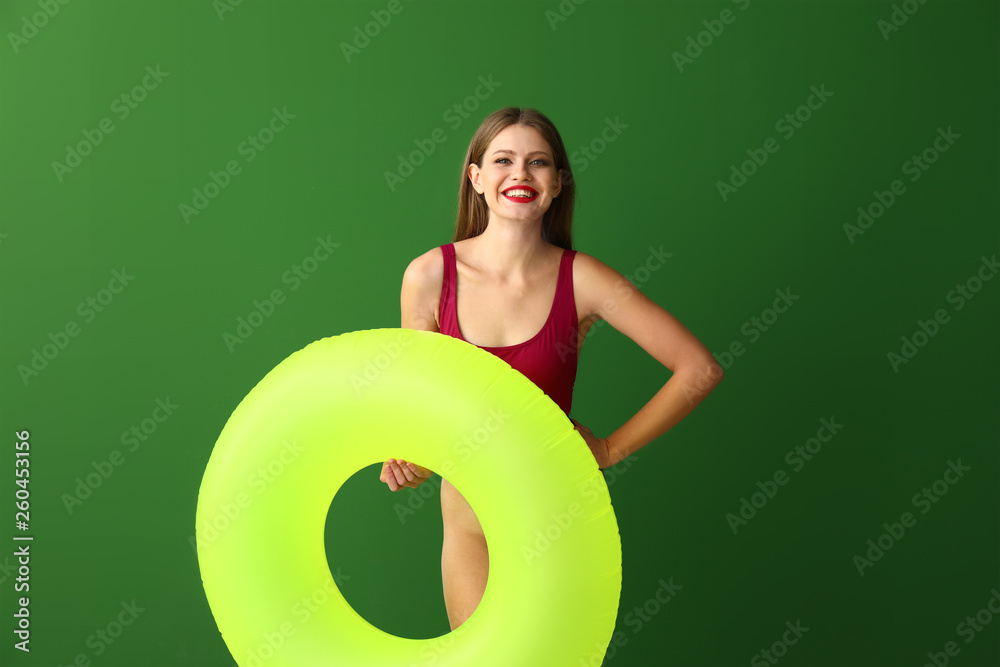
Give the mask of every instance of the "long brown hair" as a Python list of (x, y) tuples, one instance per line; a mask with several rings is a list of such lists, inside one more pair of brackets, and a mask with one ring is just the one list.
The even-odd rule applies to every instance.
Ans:
[(539, 132), (553, 150), (556, 171), (564, 170), (561, 190), (543, 216), (542, 237), (547, 242), (565, 249), (572, 249), (571, 229), (575, 194), (575, 185), (566, 151), (560, 135), (552, 122), (542, 113), (532, 108), (508, 107), (493, 112), (485, 119), (473, 136), (462, 168), (454, 242), (480, 235), (486, 229), (489, 218), (489, 210), (484, 196), (479, 195), (472, 186), (468, 174), (469, 165), (474, 163), (482, 169), (485, 150), (497, 134), (508, 126), (516, 124), (533, 128)]

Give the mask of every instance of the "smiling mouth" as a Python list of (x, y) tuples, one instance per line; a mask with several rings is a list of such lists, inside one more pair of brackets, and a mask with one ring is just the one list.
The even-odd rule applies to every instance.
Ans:
[(508, 200), (520, 203), (527, 203), (535, 200), (540, 195), (536, 192), (525, 188), (512, 188), (502, 193)]

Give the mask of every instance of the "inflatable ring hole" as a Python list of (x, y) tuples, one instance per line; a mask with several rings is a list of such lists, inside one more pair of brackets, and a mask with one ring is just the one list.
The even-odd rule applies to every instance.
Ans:
[(324, 541), (328, 567), (344, 598), (361, 617), (384, 632), (409, 639), (428, 639), (445, 635), (450, 631), (442, 591), (441, 559), (443, 534), (440, 501), (441, 476), (434, 475), (416, 488), (391, 492), (379, 478), (381, 463), (361, 468), (346, 481), (333, 498), (326, 517)]

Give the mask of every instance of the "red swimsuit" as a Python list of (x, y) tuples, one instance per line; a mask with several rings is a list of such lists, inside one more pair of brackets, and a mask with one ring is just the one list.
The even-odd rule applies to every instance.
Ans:
[[(542, 329), (529, 340), (515, 345), (498, 347), (478, 346), (505, 361), (532, 381), (560, 406), (567, 415), (570, 411), (578, 361), (578, 321), (573, 289), (572, 265), (576, 250), (563, 250), (555, 297), (547, 320)], [(463, 340), (457, 317), (456, 296), (457, 272), (454, 244), (440, 245), (443, 253), (444, 267), (439, 313), (441, 333)]]

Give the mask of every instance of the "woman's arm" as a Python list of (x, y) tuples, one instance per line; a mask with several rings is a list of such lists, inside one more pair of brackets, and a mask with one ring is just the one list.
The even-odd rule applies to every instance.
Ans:
[(587, 317), (595, 313), (632, 340), (672, 372), (672, 376), (656, 394), (632, 417), (605, 439), (608, 459), (605, 465), (598, 459), (602, 468), (617, 463), (666, 432), (692, 411), (720, 382), (724, 374), (709, 350), (676, 318), (646, 296), (620, 273), (590, 255), (578, 252), (574, 264), (574, 285), (577, 302)]
[(439, 332), (439, 326), (436, 314), (443, 280), (443, 257), (440, 248), (433, 248), (410, 262), (403, 274), (400, 298), (401, 320), (401, 328)]
[[(443, 274), (443, 258), (439, 248), (435, 248), (412, 260), (404, 272), (400, 296), (401, 328), (440, 332), (436, 315), (440, 293)], [(380, 480), (388, 485), (391, 491), (396, 491), (402, 488), (416, 488), (433, 474), (431, 470), (404, 460), (390, 459), (384, 463), (380, 473)]]

